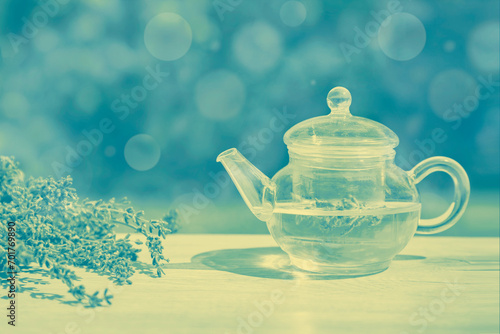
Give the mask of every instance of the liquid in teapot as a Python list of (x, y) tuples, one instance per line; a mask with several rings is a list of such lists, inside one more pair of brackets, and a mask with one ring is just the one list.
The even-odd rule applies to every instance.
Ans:
[(282, 248), (288, 253), (293, 255), (292, 262), (308, 259), (319, 264), (324, 263), (333, 263), (337, 266), (359, 266), (360, 263), (375, 264), (386, 261), (403, 249), (416, 230), (420, 214), (420, 203), (388, 202), (370, 206), (345, 207), (345, 205), (330, 205), (324, 202), (317, 202), (308, 204), (286, 204), (275, 207), (273, 216), (268, 223), (269, 229)]

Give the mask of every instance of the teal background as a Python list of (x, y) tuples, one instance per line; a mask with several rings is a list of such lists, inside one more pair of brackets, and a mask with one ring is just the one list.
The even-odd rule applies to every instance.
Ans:
[[(351, 113), (381, 122), (397, 133), (400, 139), (396, 162), (406, 170), (425, 158), (437, 155), (448, 156), (460, 162), (469, 174), (472, 190), (469, 209), (463, 219), (443, 235), (498, 236), (499, 209), (499, 1), (362, 1), (352, 2), (309, 0), (300, 1), (198, 0), (171, 1), (81, 0), (23, 1), (5, 0), (0, 8), (0, 154), (16, 156), (27, 175), (40, 176), (72, 174), (81, 197), (103, 198), (127, 196), (150, 217), (159, 216), (170, 208), (180, 208), (183, 223), (181, 232), (231, 233), (266, 233), (266, 226), (253, 217), (214, 158), (225, 149), (236, 146), (258, 167), (270, 177), (288, 162), (287, 150), (282, 140), (285, 131), (299, 121), (328, 113), (325, 94), (336, 85), (348, 88), (353, 96)], [(420, 185), (424, 217), (432, 217), (444, 211), (452, 197), (452, 183), (446, 176), (434, 175)], [(379, 31), (378, 19), (396, 7), (396, 17)], [(147, 93), (142, 101), (122, 102), (123, 94), (130, 95), (134, 90)], [(88, 154), (77, 159), (70, 153), (78, 149), (88, 149)], [(477, 88), (489, 97), (474, 100)], [(155, 81), (151, 74), (157, 69), (164, 74)], [(453, 107), (469, 105), (461, 115)], [(73, 156), (74, 167), (67, 163), (68, 155)], [(484, 80), (496, 83), (486, 87)], [(155, 88), (139, 90), (138, 86)]]

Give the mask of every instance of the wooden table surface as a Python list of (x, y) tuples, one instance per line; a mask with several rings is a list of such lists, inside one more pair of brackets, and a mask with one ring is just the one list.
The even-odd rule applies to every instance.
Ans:
[[(0, 327), (1, 333), (157, 333), (380, 333), (388, 334), (419, 333), (499, 333), (499, 238), (415, 237), (385, 272), (370, 276), (342, 279), (304, 274), (290, 266), (286, 254), (281, 251), (269, 235), (198, 235), (180, 234), (169, 236), (165, 242), (165, 251), (172, 261), (166, 266), (166, 276), (162, 278), (151, 278), (145, 265), (133, 276), (133, 285), (115, 288), (104, 278), (88, 272), (78, 271), (87, 286), (97, 289), (108, 287), (116, 291), (112, 306), (93, 309), (86, 309), (64, 303), (71, 300), (61, 283), (26, 274), (24, 280), (31, 279), (33, 290), (19, 294), (17, 327), (6, 326), (5, 314)], [(148, 254), (142, 251), (141, 259), (148, 262)]]

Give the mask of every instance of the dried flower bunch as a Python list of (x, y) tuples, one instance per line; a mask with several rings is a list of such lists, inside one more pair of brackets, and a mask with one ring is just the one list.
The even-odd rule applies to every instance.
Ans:
[(110, 304), (110, 295), (105, 292), (87, 293), (84, 286), (75, 283), (78, 278), (70, 266), (88, 269), (105, 276), (118, 284), (131, 284), (130, 278), (135, 271), (131, 261), (136, 261), (139, 250), (134, 247), (128, 235), (122, 239), (117, 239), (113, 229), (117, 224), (126, 226), (146, 237), (146, 245), (149, 251), (158, 276), (164, 274), (160, 264), (165, 260), (161, 239), (176, 231), (176, 211), (172, 212), (161, 220), (145, 220), (142, 211), (136, 212), (130, 207), (128, 201), (79, 200), (69, 176), (56, 181), (52, 178), (25, 178), (13, 157), (0, 156), (0, 237), (0, 275), (6, 275), (8, 264), (7, 258), (8, 222), (16, 222), (16, 260), (17, 272), (28, 266), (39, 266), (49, 271), (51, 277), (59, 279), (67, 285), (71, 294), (81, 303), (92, 307), (100, 305), (105, 301)]

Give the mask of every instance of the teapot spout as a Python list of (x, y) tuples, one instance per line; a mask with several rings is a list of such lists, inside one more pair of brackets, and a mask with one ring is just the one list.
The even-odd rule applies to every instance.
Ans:
[(263, 221), (268, 221), (271, 217), (273, 212), (273, 208), (275, 188), (274, 183), (265, 175), (253, 165), (234, 147), (221, 153), (217, 158), (217, 162), (221, 162), (231, 178), (248, 207), (257, 218)]

